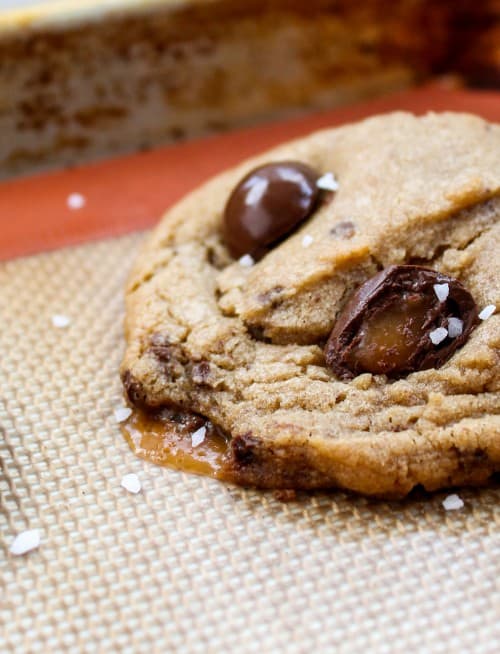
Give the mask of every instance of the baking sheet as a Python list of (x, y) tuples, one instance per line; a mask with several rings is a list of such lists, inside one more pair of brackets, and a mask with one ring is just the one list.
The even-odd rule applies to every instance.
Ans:
[[(0, 263), (0, 591), (0, 650), (8, 652), (228, 652), (249, 653), (361, 652), (473, 652), (492, 654), (500, 651), (500, 485), (458, 491), (465, 504), (462, 510), (446, 512), (441, 504), (448, 492), (412, 498), (401, 503), (378, 502), (337, 492), (300, 494), (295, 502), (282, 503), (271, 493), (244, 489), (151, 465), (134, 457), (122, 438), (113, 413), (123, 402), (117, 370), (122, 353), (123, 284), (143, 234), (135, 233)], [(41, 530), (41, 547), (20, 558), (7, 551), (15, 535), (28, 528)], [(137, 472), (144, 489), (136, 496), (119, 486), (123, 474)], [(67, 328), (54, 328), (51, 317), (62, 313), (72, 320)]]
[[(422, 114), (428, 111), (451, 111), (474, 112), (489, 120), (500, 121), (500, 92), (476, 92), (450, 87), (442, 81), (418, 88), (339, 108), (225, 133), (217, 136), (194, 140), (80, 167), (0, 182), (0, 216), (4, 217), (0, 237), (0, 260), (82, 242), (91, 238), (97, 239), (145, 228), (154, 224), (165, 209), (212, 175), (247, 158), (287, 140), (300, 137), (316, 130), (343, 124), (388, 111), (401, 110)], [(85, 204), (77, 211), (68, 210), (67, 199), (76, 191), (84, 196)]]

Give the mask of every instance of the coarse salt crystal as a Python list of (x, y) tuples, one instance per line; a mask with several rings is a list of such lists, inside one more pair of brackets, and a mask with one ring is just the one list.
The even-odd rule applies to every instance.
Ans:
[(492, 304), (490, 304), (483, 308), (481, 312), (480, 312), (478, 316), (480, 320), (485, 320), (489, 318), (494, 314), (496, 310), (496, 306)]
[(302, 246), (305, 248), (309, 247), (312, 243), (313, 243), (314, 239), (311, 235), (307, 234), (303, 236), (302, 242)]
[(254, 259), (253, 258), (250, 254), (244, 254), (238, 261), (239, 265), (246, 268), (252, 267), (255, 263)]
[(126, 490), (131, 493), (136, 494), (140, 492), (142, 488), (141, 483), (136, 473), (130, 473), (123, 476), (121, 480), (121, 486)]
[(448, 334), (448, 333), (447, 329), (440, 327), (430, 332), (429, 335), (430, 339), (434, 345), (437, 345), (447, 338)]
[(85, 197), (79, 193), (73, 193), (68, 196), (67, 201), (67, 205), (70, 209), (75, 210), (81, 209), (85, 205), (86, 201)]
[(337, 191), (339, 187), (339, 183), (331, 172), (327, 172), (317, 180), (316, 184), (318, 188), (324, 190), (333, 192)]
[(132, 409), (128, 407), (121, 407), (117, 409), (115, 409), (114, 414), (115, 420), (118, 424), (125, 421), (130, 417), (132, 413)]
[(196, 447), (202, 443), (205, 439), (206, 433), (206, 428), (207, 427), (203, 426), (202, 427), (195, 431), (191, 436), (191, 441), (192, 447)]
[(458, 510), (464, 507), (464, 502), (459, 496), (455, 494), (451, 494), (445, 498), (442, 504), (445, 510), (449, 511), (450, 510)]
[(59, 314), (55, 315), (53, 315), (51, 320), (54, 327), (59, 328), (65, 328), (69, 326), (71, 322), (71, 319), (67, 316)]
[(442, 284), (434, 284), (433, 287), (435, 294), (437, 298), (440, 302), (444, 302), (448, 297), (449, 293), (449, 285), (448, 283), (444, 283)]
[(451, 339), (461, 335), (463, 331), (463, 322), (460, 318), (452, 317), (448, 319), (448, 335)]
[(40, 543), (40, 534), (38, 529), (33, 529), (22, 532), (16, 536), (9, 549), (10, 552), (15, 555), (22, 555), (39, 547)]

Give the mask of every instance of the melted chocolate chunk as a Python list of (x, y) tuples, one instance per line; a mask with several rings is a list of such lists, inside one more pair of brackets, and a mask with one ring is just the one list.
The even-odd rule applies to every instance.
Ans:
[(155, 411), (151, 411), (150, 415), (165, 423), (172, 423), (176, 425), (178, 429), (184, 433), (188, 434), (192, 433), (207, 423), (205, 418), (197, 414), (191, 412), (187, 412), (175, 406), (163, 406)]
[(143, 408), (147, 407), (147, 394), (141, 383), (133, 376), (129, 370), (126, 370), (122, 375), (122, 382), (127, 396), (130, 402), (135, 406)]
[(316, 183), (319, 175), (306, 164), (292, 161), (284, 161), (261, 166), (253, 170), (240, 181), (228, 199), (224, 212), (224, 238), (231, 255), (236, 258), (248, 253), (255, 259), (261, 258), (271, 246), (291, 231), (300, 223), (310, 216), (316, 205), (321, 192)]
[(423, 369), (440, 367), (465, 343), (471, 331), (478, 322), (478, 310), (473, 298), (459, 281), (423, 267), (410, 265), (394, 265), (378, 273), (359, 288), (340, 314), (328, 340), (325, 350), (326, 363), (337, 376), (348, 379), (364, 372), (368, 372), (396, 377)]

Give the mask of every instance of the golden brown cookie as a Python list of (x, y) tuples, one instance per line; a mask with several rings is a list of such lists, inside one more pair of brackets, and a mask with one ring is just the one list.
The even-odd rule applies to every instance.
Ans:
[[(131, 402), (150, 411), (163, 407), (174, 412), (185, 436), (205, 425), (229, 439), (224, 461), (227, 477), (241, 484), (281, 488), (341, 487), (372, 495), (403, 496), (418, 484), (430, 490), (453, 485), (483, 483), (500, 468), (500, 375), (499, 368), (500, 316), (487, 316), (500, 303), (500, 128), (471, 115), (444, 113), (417, 117), (399, 112), (314, 134), (272, 150), (208, 182), (169, 211), (142, 248), (128, 283), (126, 299), (126, 351), (120, 372)], [(264, 223), (271, 212), (290, 217), (275, 232)], [(276, 165), (289, 167), (276, 182)], [(300, 189), (296, 199), (290, 201), (289, 190)], [(178, 417), (195, 413), (194, 423)], [(385, 359), (378, 354), (384, 338)], [(263, 221), (253, 235), (251, 225)]]

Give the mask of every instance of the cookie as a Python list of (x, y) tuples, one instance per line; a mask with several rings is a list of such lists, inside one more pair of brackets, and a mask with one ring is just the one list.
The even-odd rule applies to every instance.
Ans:
[(471, 115), (444, 113), (419, 117), (397, 112), (314, 134), (267, 152), (212, 180), (169, 210), (140, 252), (126, 288), (126, 350), (120, 371), (130, 401), (142, 410), (163, 417), (179, 443), (195, 434), (220, 438), (227, 446), (217, 461), (222, 476), (240, 484), (276, 488), (343, 488), (371, 495), (402, 497), (418, 484), (429, 490), (457, 485), (485, 483), (500, 467), (500, 376), (499, 369), (500, 317), (494, 312), (500, 301), (500, 128)]

